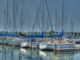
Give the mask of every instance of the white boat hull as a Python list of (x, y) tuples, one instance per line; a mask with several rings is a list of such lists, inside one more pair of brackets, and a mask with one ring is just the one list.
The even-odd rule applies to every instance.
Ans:
[(47, 48), (47, 45), (43, 44), (40, 44), (39, 47), (40, 49), (44, 49)]
[(29, 44), (27, 42), (23, 42), (19, 45), (22, 47), (25, 47)]
[(66, 50), (64, 51), (69, 50), (75, 50), (75, 47), (71, 44), (43, 44), (39, 45), (39, 48), (42, 50)]

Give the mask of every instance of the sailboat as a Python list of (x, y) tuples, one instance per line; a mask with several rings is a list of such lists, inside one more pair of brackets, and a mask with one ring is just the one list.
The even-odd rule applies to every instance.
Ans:
[[(39, 44), (39, 49), (43, 50), (47, 50), (50, 51), (48, 50), (57, 51), (75, 51), (76, 49), (73, 43), (68, 42), (70, 41), (64, 40), (63, 36), (64, 36), (63, 28), (62, 31), (58, 34), (54, 35), (55, 37), (55, 39), (53, 40), (49, 40), (47, 43), (43, 42)], [(63, 0), (62, 1), (62, 29), (63, 27), (63, 16), (64, 18), (63, 13), (64, 15), (63, 10)], [(45, 1), (46, 1), (47, 0), (45, 0)], [(47, 5), (47, 2), (46, 3)], [(47, 8), (48, 8), (48, 7), (47, 6)], [(53, 37), (53, 36), (52, 35), (52, 37)]]
[[(50, 18), (49, 9), (48, 10), (47, 1), (46, 0), (41, 0), (40, 6), (39, 7), (38, 11), (37, 11), (37, 16), (36, 15), (35, 21), (32, 27), (33, 29), (32, 30), (34, 29), (34, 26), (37, 26), (37, 25), (35, 25), (36, 23), (35, 22), (38, 21), (40, 19), (40, 21), (42, 21), (42, 24), (39, 26), (39, 29), (40, 27), (43, 27), (43, 28), (41, 28), (42, 29), (42, 32), (37, 34), (31, 34), (31, 35), (27, 35), (27, 36), (25, 36), (26, 38), (41, 38), (43, 40), (44, 37), (46, 38), (47, 37), (47, 38), (55, 38), (54, 40), (50, 40), (46, 42), (44, 41), (44, 42), (37, 42), (37, 43), (34, 43), (33, 41), (30, 42), (31, 43), (30, 46), (31, 48), (37, 48), (41, 50), (48, 50), (49, 51), (49, 50), (52, 50), (52, 51), (75, 51), (76, 50), (75, 47), (73, 43), (71, 43), (63, 39), (63, 36), (64, 36), (64, 31), (63, 31), (63, 28), (62, 31), (58, 34), (53, 35), (53, 34), (49, 34), (46, 36), (44, 32), (45, 32), (44, 29), (45, 26), (44, 26), (44, 16), (46, 16), (44, 15), (44, 6), (43, 5), (44, 5), (44, 2), (47, 8), (47, 9), (46, 9), (48, 13), (48, 17), (49, 17), (49, 19), (51, 26), (53, 32), (53, 27), (52, 26), (51, 18)], [(38, 14), (39, 16), (40, 6), (42, 5), (42, 9), (41, 10), (42, 12), (41, 12), (42, 14), (41, 14), (41, 19), (39, 18)], [(62, 0), (62, 27), (63, 27), (63, 0)], [(22, 45), (25, 45), (21, 47), (27, 47), (29, 45), (28, 43), (26, 44), (26, 42), (23, 44)], [(38, 26), (36, 30), (38, 29)], [(38, 24), (39, 25), (39, 23)], [(39, 18), (39, 19), (38, 19)]]
[[(44, 20), (46, 19), (45, 15), (47, 14), (48, 16), (47, 18), (48, 18), (48, 23), (50, 23), (50, 26), (49, 27), (51, 26), (51, 28), (53, 32), (53, 26), (52, 26), (52, 22), (51, 22), (50, 14), (49, 14), (49, 10), (47, 5), (47, 1), (46, 0), (41, 0), (36, 16), (35, 20), (32, 26), (32, 30), (34, 30), (35, 26), (41, 27), (41, 30), (42, 30), (40, 33), (37, 33), (37, 34), (31, 34), (31, 35), (23, 36), (27, 38), (41, 38), (43, 40), (43, 39), (45, 37), (45, 38), (53, 38), (53, 37), (56, 37), (59, 36), (59, 37), (64, 35), (64, 32), (62, 31), (58, 34), (53, 35), (53, 34), (49, 34), (47, 36), (45, 35), (45, 29), (44, 28), (46, 27), (44, 25), (46, 25), (46, 24)], [(32, 44), (31, 44), (32, 46), (31, 46), (32, 48), (37, 48), (37, 47), (41, 49), (38, 43), (35, 44), (36, 46), (35, 47), (33, 46), (34, 45), (34, 42), (31, 41)], [(22, 44), (26, 46), (22, 46), (22, 47), (26, 47), (29, 44), (26, 41), (25, 44)], [(46, 10), (48, 10), (46, 11), (48, 13), (44, 14), (45, 11), (44, 11), (45, 8), (44, 8), (44, 3), (46, 7)], [(38, 26), (39, 24), (42, 24), (40, 26)], [(38, 28), (36, 27), (37, 29), (36, 30), (40, 28)], [(39, 15), (41, 13), (41, 16)], [(40, 10), (42, 11), (40, 12)], [(27, 43), (27, 45), (25, 45)], [(40, 17), (42, 17), (40, 18)], [(52, 32), (52, 33), (54, 33)], [(41, 8), (40, 7), (41, 7)], [(40, 16), (40, 17), (39, 16)], [(38, 25), (37, 25), (38, 24)], [(48, 27), (48, 26), (47, 26)], [(48, 28), (49, 29), (49, 28)], [(41, 44), (40, 45), (41, 45)]]

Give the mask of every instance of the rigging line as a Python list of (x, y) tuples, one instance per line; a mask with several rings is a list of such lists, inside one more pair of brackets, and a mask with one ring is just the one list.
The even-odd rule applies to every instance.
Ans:
[(6, 23), (7, 17), (7, 10), (8, 9), (4, 10), (4, 16), (6, 19), (4, 19), (4, 29), (6, 32), (5, 26), (7, 28), (8, 23), (7, 25)]
[[(8, 24), (9, 21), (8, 20), (8, 0), (7, 1), (7, 23), (8, 23), (7, 26), (8, 26), (9, 22)], [(8, 28), (8, 27), (7, 27), (7, 28)]]
[(57, 24), (56, 26), (57, 23), (57, 19), (58, 21), (57, 16), (57, 9), (55, 9), (55, 32), (57, 32), (56, 30)]
[[(6, 4), (7, 3), (6, 7), (7, 5), (6, 12), (3, 13), (7, 13), (5, 15), (6, 17), (6, 21), (5, 19), (6, 23), (4, 24), (6, 28), (9, 29), (9, 25), (8, 16), (8, 0), (7, 0)], [(5, 24), (6, 24), (7, 25), (5, 25)]]
[(38, 17), (39, 12), (42, 0), (41, 1), (39, 7), (37, 10), (37, 11), (34, 23), (33, 23), (31, 31), (32, 31), (35, 25), (36, 21)]
[(11, 20), (9, 15), (8, 17), (10, 18), (8, 18), (10, 26), (10, 30), (12, 33), (11, 27), (12, 25)]
[(14, 0), (13, 1), (13, 33), (14, 31)]
[[(4, 20), (3, 23), (3, 28), (5, 31), (5, 19)], [(4, 12), (4, 19), (5, 18), (5, 10), (4, 10), (3, 14)]]
[(15, 20), (15, 16), (14, 13), (15, 15), (14, 8), (14, 0), (13, 1), (13, 32), (15, 32), (16, 23)]
[(23, 1), (21, 0), (22, 4), (21, 2), (21, 11), (20, 22), (21, 26), (20, 29), (22, 33), (23, 29), (23, 24), (22, 26), (23, 20), (22, 22), (23, 18), (22, 12), (23, 8), (22, 9), (23, 5)]
[(45, 2), (47, 9), (50, 22), (52, 30), (53, 31), (54, 31), (53, 28), (51, 20), (50, 13), (48, 8), (47, 1), (45, 0)]
[[(19, 24), (21, 20), (21, 10), (20, 9), (20, 14), (19, 15), (18, 11), (19, 13), (18, 8), (20, 4), (18, 4), (22, 1), (18, 2), (17, 5), (15, 1), (15, 7), (16, 17), (19, 17)], [(16, 32), (17, 30), (18, 25), (16, 23), (17, 28), (16, 26)], [(21, 29), (21, 25), (19, 25), (20, 27), (20, 31)], [(21, 9), (23, 7), (19, 8)]]
[(42, 0), (42, 32), (44, 32), (44, 0)]
[(64, 14), (64, 9), (63, 11), (64, 7), (64, 3), (63, 5), (64, 1), (65, 0), (62, 0), (62, 31), (63, 29), (64, 26), (63, 26)]
[(72, 30), (71, 34), (72, 32), (72, 37), (74, 37), (74, 22), (71, 16), (71, 32)]
[(8, 8), (8, 0), (7, 1), (7, 29), (8, 27), (10, 31), (11, 30), (10, 27), (9, 15)]

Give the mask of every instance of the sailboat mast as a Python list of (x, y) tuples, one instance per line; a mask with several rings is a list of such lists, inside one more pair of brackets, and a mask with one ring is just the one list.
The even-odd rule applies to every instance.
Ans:
[(7, 25), (7, 30), (9, 26), (8, 25), (8, 21), (9, 23), (8, 18), (8, 0), (7, 1), (7, 23), (6, 21)]
[(56, 26), (57, 22), (57, 9), (55, 9), (55, 35), (57, 33), (56, 29), (57, 25)]
[(23, 5), (23, 1), (21, 0), (21, 11), (20, 22), (21, 25), (20, 29), (22, 33), (23, 29), (23, 25), (22, 27), (23, 22), (22, 19), (23, 19), (22, 12), (23, 7), (22, 9)]
[(64, 27), (63, 25), (64, 15), (64, 0), (62, 0), (62, 19), (61, 17), (62, 21), (61, 20), (62, 24), (62, 31)]
[(42, 32), (44, 32), (44, 0), (42, 0)]
[(15, 21), (15, 17), (14, 6), (14, 0), (13, 1), (13, 32), (15, 32), (15, 25), (16, 27), (15, 23), (16, 25)]

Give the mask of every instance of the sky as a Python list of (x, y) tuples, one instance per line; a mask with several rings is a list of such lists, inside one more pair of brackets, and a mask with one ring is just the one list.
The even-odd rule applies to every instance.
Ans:
[[(43, 11), (39, 10), (39, 12), (38, 16), (40, 16), (35, 20), (37, 20), (35, 25), (33, 29), (32, 28), (33, 25), (36, 17), (37, 15), (37, 11), (39, 7), (40, 3), (41, 0), (14, 0), (14, 7), (13, 4), (13, 0), (0, 0), (0, 31), (23, 31), (27, 32), (28, 31), (32, 31), (36, 30), (37, 31), (41, 31), (42, 27), (43, 26), (43, 30), (44, 28), (47, 32), (47, 30), (52, 30), (51, 25), (52, 22), (52, 24), (53, 30), (56, 31), (61, 31), (63, 29), (65, 31), (72, 32), (70, 31), (76, 32), (80, 32), (80, 14), (79, 10), (80, 12), (80, 6), (79, 8), (80, 4), (80, 0), (63, 0), (63, 27), (62, 24), (62, 17), (61, 19), (62, 13), (62, 0), (46, 0), (47, 2), (49, 13), (51, 19), (51, 23), (50, 22), (49, 15), (48, 17), (48, 12), (46, 8), (46, 6), (44, 3), (44, 25), (46, 26), (41, 25), (42, 24), (40, 24), (42, 20), (41, 18), (42, 14), (41, 12)], [(39, 8), (42, 9), (42, 7)]]

